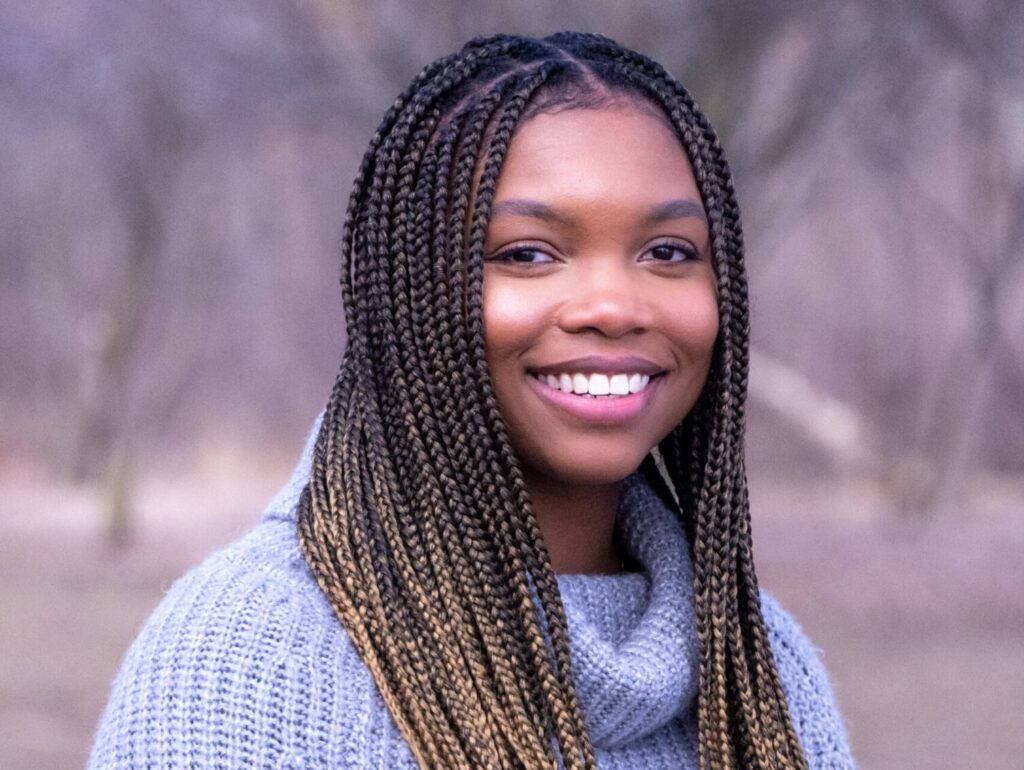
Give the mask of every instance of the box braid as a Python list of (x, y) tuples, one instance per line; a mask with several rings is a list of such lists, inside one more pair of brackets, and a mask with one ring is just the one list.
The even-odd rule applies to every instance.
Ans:
[(482, 308), (483, 248), (493, 191), (516, 126), (535, 113), (563, 108), (599, 107), (628, 98), (667, 117), (688, 155), (709, 216), (721, 326), (706, 387), (689, 415), (659, 446), (665, 474), (649, 455), (640, 469), (666, 502), (678, 508), (693, 548), (697, 626), (701, 655), (698, 719), (701, 768), (708, 770), (739, 768), (806, 768), (768, 643), (753, 564), (743, 446), (749, 324), (741, 231), (731, 178), (714, 133), (685, 90), (653, 61), (600, 36), (563, 32), (540, 40), (505, 35), (479, 38), (425, 68), (386, 113), (358, 170), (343, 228), (342, 283), (348, 342), (314, 450), (311, 478), (299, 502), (298, 533), (303, 555), (378, 686), (381, 696), (422, 768), (595, 768), (596, 762), (572, 679), (567, 625), (551, 563), (487, 372)]

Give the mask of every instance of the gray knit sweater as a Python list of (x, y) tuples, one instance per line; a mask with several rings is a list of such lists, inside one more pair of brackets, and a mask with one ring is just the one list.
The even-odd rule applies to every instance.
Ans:
[[(305, 564), (296, 539), (295, 504), (309, 474), (312, 434), (297, 469), (252, 531), (212, 556), (175, 583), (151, 616), (123, 660), (95, 738), (89, 768), (416, 768), (410, 749), (388, 713), (372, 679)], [(682, 526), (637, 473), (624, 482), (617, 519), (623, 545), (644, 571), (612, 576), (560, 575), (558, 580), (568, 619), (574, 672), (584, 713), (601, 770), (697, 768), (696, 702), (698, 653), (692, 607), (692, 569)], [(824, 671), (810, 642), (774, 600), (763, 594), (762, 607), (795, 726), (812, 769), (854, 768), (843, 725)]]

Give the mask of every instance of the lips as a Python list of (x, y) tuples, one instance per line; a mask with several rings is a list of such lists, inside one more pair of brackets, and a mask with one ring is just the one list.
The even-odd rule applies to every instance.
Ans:
[(611, 375), (618, 373), (636, 373), (653, 376), (663, 373), (665, 368), (646, 358), (633, 355), (611, 356), (591, 355), (561, 361), (541, 366), (532, 366), (527, 368), (530, 373), (548, 375), (558, 375), (565, 372), (588, 374), (602, 373)]
[(596, 396), (567, 393), (552, 387), (537, 377), (528, 375), (525, 379), (532, 390), (546, 403), (571, 420), (597, 426), (608, 426), (625, 425), (635, 420), (647, 409), (659, 390), (664, 377), (654, 376), (646, 387), (638, 392), (617, 396)]

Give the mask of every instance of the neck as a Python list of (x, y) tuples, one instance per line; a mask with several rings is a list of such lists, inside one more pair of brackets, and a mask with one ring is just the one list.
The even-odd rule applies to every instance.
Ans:
[(556, 573), (575, 574), (616, 574), (622, 571), (622, 563), (615, 535), (615, 522), (618, 504), (619, 483), (584, 486), (559, 484), (528, 474), (525, 479), (535, 514)]

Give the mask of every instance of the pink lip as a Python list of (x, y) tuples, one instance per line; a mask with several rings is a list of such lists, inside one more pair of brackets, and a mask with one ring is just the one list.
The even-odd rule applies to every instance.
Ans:
[(637, 373), (652, 376), (662, 373), (666, 370), (648, 359), (637, 356), (604, 356), (592, 355), (572, 359), (542, 366), (529, 367), (530, 372), (535, 373), (557, 375), (564, 373), (581, 373), (585, 374), (622, 372), (629, 373)]
[(616, 425), (628, 423), (646, 409), (661, 381), (661, 377), (654, 377), (642, 391), (619, 397), (590, 397), (562, 392), (547, 385), (534, 376), (528, 374), (527, 379), (531, 388), (542, 397), (551, 403), (578, 418), (589, 422), (607, 425)]

